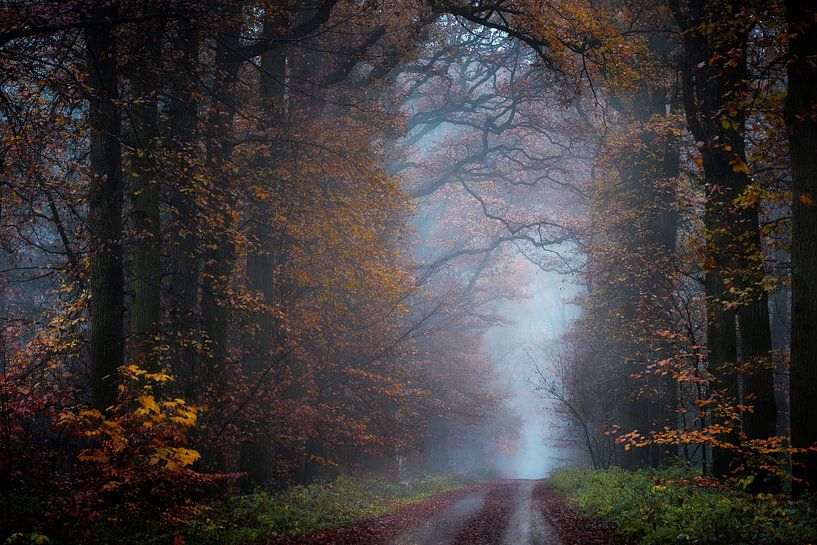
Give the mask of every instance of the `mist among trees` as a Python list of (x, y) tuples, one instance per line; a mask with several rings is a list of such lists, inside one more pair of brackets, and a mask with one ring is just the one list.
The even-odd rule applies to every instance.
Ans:
[(817, 6), (806, 0), (491, 0), (212, 0), (13, 0), (0, 2), (0, 520), (4, 543), (340, 544), (809, 543), (817, 540), (817, 181)]

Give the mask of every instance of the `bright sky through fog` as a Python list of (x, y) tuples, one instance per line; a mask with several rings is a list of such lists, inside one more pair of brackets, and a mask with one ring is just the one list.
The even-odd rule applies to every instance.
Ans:
[(531, 298), (509, 301), (502, 306), (502, 314), (513, 322), (493, 327), (485, 337), (485, 349), (493, 356), (499, 375), (513, 383), (511, 397), (505, 401), (523, 420), (515, 453), (501, 457), (497, 461), (498, 468), (504, 476), (511, 478), (543, 478), (562, 463), (568, 452), (559, 446), (554, 429), (555, 415), (547, 409), (547, 402), (533, 393), (527, 381), (532, 371), (529, 354), (541, 358), (548, 350), (550, 345), (576, 316), (577, 308), (569, 303), (576, 296), (577, 288), (569, 277), (554, 273), (541, 271), (531, 264), (532, 281), (528, 288)]

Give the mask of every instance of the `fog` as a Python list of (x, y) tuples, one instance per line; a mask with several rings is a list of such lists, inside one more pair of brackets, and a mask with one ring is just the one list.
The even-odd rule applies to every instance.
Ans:
[(499, 374), (511, 387), (505, 405), (518, 415), (521, 421), (515, 451), (499, 458), (496, 463), (497, 470), (502, 476), (510, 478), (537, 479), (545, 477), (555, 468), (575, 460), (576, 453), (564, 445), (560, 430), (562, 423), (548, 402), (532, 390), (532, 365), (559, 337), (578, 314), (578, 308), (572, 304), (578, 290), (572, 278), (563, 274), (538, 270), (534, 265), (527, 263), (532, 278), (526, 289), (528, 297), (502, 304), (501, 313), (509, 322), (490, 328), (483, 342)]
[[(413, 301), (425, 313), (437, 303), (444, 305), (444, 318), (432, 318), (424, 327), (437, 342), (424, 341), (429, 363), (444, 366), (454, 352), (459, 359), (450, 360), (464, 377), (451, 376), (454, 389), (460, 380), (467, 383), (475, 361), (484, 362), (478, 381), (493, 402), (472, 408), (476, 419), (454, 417), (428, 439), (426, 469), (532, 479), (544, 477), (555, 468), (578, 459), (578, 453), (566, 446), (564, 422), (536, 386), (535, 371), (546, 369), (552, 348), (578, 313), (576, 304), (580, 281), (573, 268), (579, 258), (573, 226), (584, 213), (585, 199), (578, 187), (586, 183), (592, 158), (574, 109), (558, 99), (560, 91), (542, 76), (531, 54), (493, 31), (464, 31), (461, 26), (443, 24), (427, 46), (441, 68), (431, 75), (420, 68), (399, 80), (406, 92), (399, 97), (411, 131), (390, 145), (396, 155), (392, 168), (403, 178), (405, 190), (414, 197), (413, 233), (408, 235), (416, 264), (419, 292)], [(479, 53), (463, 54), (463, 47), (474, 49)]]
[[(762, 517), (792, 511), (788, 495), (817, 490), (815, 344), (817, 295), (814, 89), (815, 19), (804, 2), (542, 2), (515, 0), (318, 0), (195, 2), (10, 0), (0, 4), (0, 481), (0, 542), (123, 543), (130, 541), (189, 543), (289, 542), (326, 529), (327, 543), (358, 543), (369, 523), (405, 524), (371, 539), (397, 544), (414, 539), (412, 511), (433, 528), (425, 543), (539, 543), (552, 496), (595, 474), (557, 470), (566, 465), (619, 472), (608, 480), (611, 520), (666, 520), (670, 528), (626, 526), (627, 536), (696, 536), (718, 512), (706, 506), (747, 495), (731, 539), (756, 528), (792, 529)], [(614, 492), (629, 470), (640, 470), (630, 483), (673, 513), (699, 513), (681, 522)], [(722, 496), (675, 493), (690, 484)], [(670, 504), (670, 498), (702, 502), (693, 510)], [(491, 539), (475, 539), (476, 526), (496, 531)]]

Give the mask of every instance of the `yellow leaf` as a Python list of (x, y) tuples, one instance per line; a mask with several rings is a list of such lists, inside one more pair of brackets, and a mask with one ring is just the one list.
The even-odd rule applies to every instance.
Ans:
[(139, 397), (139, 402), (141, 406), (140, 413), (145, 414), (152, 412), (157, 414), (161, 412), (159, 405), (156, 402), (153, 396), (148, 395), (144, 395)]
[(172, 381), (173, 377), (166, 373), (146, 373), (145, 378), (159, 382), (165, 382)]
[(737, 173), (749, 174), (750, 170), (747, 164), (743, 162), (736, 162), (732, 167), (733, 171)]
[(101, 463), (108, 463), (109, 457), (105, 453), (100, 450), (96, 450), (92, 451), (82, 451), (78, 456), (78, 460), (85, 461)]
[(176, 459), (180, 466), (185, 466), (190, 465), (196, 461), (200, 458), (200, 454), (196, 450), (184, 448), (176, 448)]

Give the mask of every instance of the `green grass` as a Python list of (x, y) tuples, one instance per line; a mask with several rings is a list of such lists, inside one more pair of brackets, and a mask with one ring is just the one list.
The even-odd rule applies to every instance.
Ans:
[(465, 485), (467, 481), (462, 478), (424, 475), (399, 483), (376, 479), (369, 479), (341, 476), (333, 482), (294, 487), (275, 496), (260, 492), (254, 494), (234, 497), (222, 505), (214, 506), (211, 515), (190, 528), (185, 537), (188, 544), (198, 544), (241, 545), (272, 537), (304, 535), (323, 529), (339, 526), (365, 518), (386, 514), (398, 506), (422, 501), (438, 493)]
[(606, 470), (564, 469), (556, 472), (550, 479), (550, 486), (570, 499), (585, 514), (605, 519), (615, 525), (624, 537), (632, 542), (647, 545), (670, 544), (770, 544), (803, 545), (817, 542), (817, 501), (792, 501), (783, 496), (764, 495), (754, 496), (742, 490), (700, 486), (693, 480), (699, 475), (684, 468), (630, 471), (616, 468)]

